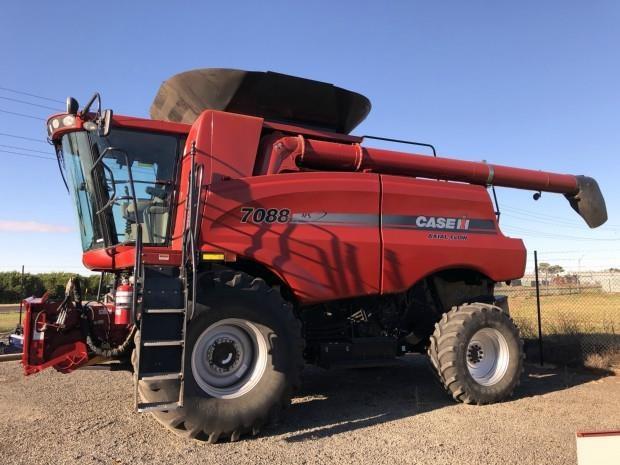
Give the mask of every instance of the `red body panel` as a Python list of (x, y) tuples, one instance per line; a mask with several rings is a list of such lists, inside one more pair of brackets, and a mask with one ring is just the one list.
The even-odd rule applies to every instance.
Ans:
[[(387, 293), (404, 291), (423, 277), (444, 269), (457, 268), (476, 270), (497, 282), (522, 277), (525, 267), (526, 252), (522, 240), (507, 238), (500, 232), (488, 193), (484, 187), (472, 185), (385, 175), (381, 175), (382, 185), (382, 207), (383, 279), (382, 292)], [(436, 227), (430, 228), (418, 227), (414, 221), (398, 219), (402, 216), (412, 218), (422, 216), (426, 218), (454, 218), (469, 221), (470, 227), (459, 229), (453, 229)], [(487, 229), (475, 228), (475, 221), (482, 221)]]
[(263, 119), (223, 112), (205, 111), (195, 122), (189, 134), (181, 163), (179, 190), (179, 194), (177, 198), (177, 213), (174, 225), (172, 246), (180, 251), (184, 227), (184, 218), (185, 204), (188, 192), (188, 182), (191, 166), (191, 151), (193, 146), (195, 153), (195, 162), (203, 170), (198, 180), (201, 187), (199, 193), (201, 205), (205, 205), (206, 187), (223, 180), (251, 176), (253, 171), (262, 127)]
[[(497, 281), (513, 279), (522, 276), (525, 265), (525, 249), (521, 240), (505, 238), (497, 227), (489, 196), (484, 188), (470, 185), (361, 173), (293, 173), (226, 181), (212, 186), (208, 196), (203, 220), (201, 241), (204, 250), (224, 250), (265, 265), (286, 282), (300, 300), (307, 303), (378, 293), (391, 293), (403, 291), (428, 274), (448, 268), (464, 268), (478, 271)], [(493, 229), (456, 231), (416, 228), (410, 219), (421, 215), (432, 217), (455, 217), (487, 222)], [(281, 224), (243, 222), (243, 207), (290, 210), (292, 221)]]
[[(380, 293), (379, 176), (374, 174), (352, 173), (294, 173), (231, 180), (212, 185), (206, 203), (201, 232), (201, 242), (204, 250), (221, 249), (233, 252), (241, 257), (254, 260), (265, 265), (286, 282), (301, 301), (310, 302)], [(243, 222), (241, 207), (290, 210), (290, 221), (269, 224), (265, 223)]]
[(59, 302), (47, 302), (47, 294), (41, 298), (29, 298), (24, 301), (25, 313), (23, 323), (23, 328), (25, 337), (22, 355), (22, 364), (26, 375), (33, 374), (49, 367), (53, 367), (59, 371), (67, 373), (84, 364), (88, 361), (88, 350), (86, 345), (82, 340), (82, 336), (79, 330), (79, 326), (74, 326), (71, 330), (64, 332), (58, 332), (48, 326), (48, 319), (57, 315)]
[[(133, 267), (135, 263), (134, 247), (131, 245), (119, 245), (112, 247), (103, 249), (95, 249), (83, 253), (82, 261), (85, 267), (95, 271), (118, 270), (127, 269)], [(145, 264), (169, 266), (174, 265), (178, 266), (181, 262), (181, 254), (180, 250), (173, 250), (169, 247), (149, 246), (144, 248), (143, 259)]]

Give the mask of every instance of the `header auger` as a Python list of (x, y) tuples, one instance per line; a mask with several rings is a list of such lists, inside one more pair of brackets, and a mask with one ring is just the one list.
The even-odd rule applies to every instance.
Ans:
[[(65, 374), (88, 364), (132, 362), (135, 381), (135, 406), (181, 434), (213, 442), (257, 432), (269, 418), (288, 403), (305, 362), (328, 367), (383, 365), (406, 353), (426, 352), (446, 390), (459, 402), (483, 404), (499, 401), (513, 394), (522, 369), (523, 349), (505, 297), (494, 294), (494, 283), (522, 277), (527, 255), (522, 241), (502, 235), (487, 188), (492, 185), (563, 194), (591, 228), (606, 222), (605, 202), (595, 181), (590, 178), (371, 148), (349, 132), (367, 116), (371, 103), (363, 96), (329, 84), (280, 74), (217, 69), (184, 72), (163, 83), (150, 111), (153, 119), (126, 117), (101, 110), (101, 98), (93, 98), (82, 112), (74, 99), (68, 100), (67, 112), (48, 119), (48, 131), (78, 214), (85, 266), (101, 273), (107, 290), (94, 302), (82, 303), (78, 288), (69, 286), (64, 300), (28, 298), (22, 363), (27, 375), (51, 366)], [(89, 111), (97, 99), (99, 110)]]

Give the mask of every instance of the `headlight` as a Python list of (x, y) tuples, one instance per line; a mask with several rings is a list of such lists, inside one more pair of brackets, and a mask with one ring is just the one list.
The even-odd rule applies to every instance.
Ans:
[(48, 135), (51, 139), (55, 131), (64, 128), (74, 127), (77, 125), (78, 121), (76, 117), (72, 115), (62, 115), (51, 118), (47, 123), (47, 127)]

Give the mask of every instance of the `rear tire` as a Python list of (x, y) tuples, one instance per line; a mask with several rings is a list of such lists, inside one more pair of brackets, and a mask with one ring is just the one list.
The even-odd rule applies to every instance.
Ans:
[(428, 355), (442, 385), (455, 400), (463, 403), (480, 405), (494, 403), (510, 397), (518, 384), (523, 370), (523, 344), (516, 327), (509, 316), (500, 308), (489, 304), (479, 303), (472, 303), (456, 307), (444, 314), (442, 318), (435, 326), (435, 331), (431, 337)]
[[(284, 300), (277, 291), (267, 286), (263, 280), (243, 273), (224, 272), (203, 282), (209, 289), (201, 288), (201, 296), (194, 315), (188, 325), (186, 342), (184, 407), (173, 411), (152, 413), (154, 417), (162, 424), (178, 434), (214, 443), (223, 437), (235, 441), (246, 433), (257, 434), (263, 425), (274, 419), (289, 404), (293, 390), (298, 388), (303, 361), (303, 342), (300, 323), (293, 313), (292, 306)], [(179, 385), (174, 381), (147, 383), (141, 381), (137, 388), (144, 402), (157, 402), (177, 395)]]

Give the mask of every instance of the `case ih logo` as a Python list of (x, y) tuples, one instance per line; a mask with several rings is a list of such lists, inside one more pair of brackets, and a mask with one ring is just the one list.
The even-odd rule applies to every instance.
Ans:
[(452, 218), (428, 216), (418, 216), (415, 221), (416, 227), (423, 229), (457, 230), (468, 230), (469, 228), (470, 220), (463, 218)]

